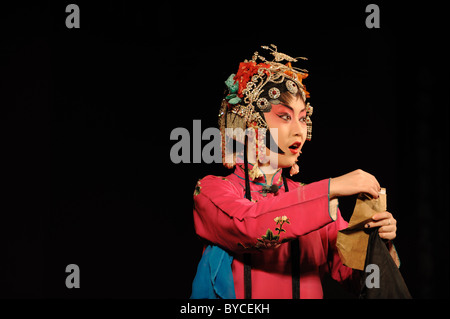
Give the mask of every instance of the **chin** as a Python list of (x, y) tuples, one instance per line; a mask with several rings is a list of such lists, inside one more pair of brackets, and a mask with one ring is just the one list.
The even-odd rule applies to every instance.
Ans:
[(278, 166), (280, 168), (286, 168), (290, 167), (294, 165), (296, 160), (296, 156), (282, 155), (280, 157), (279, 155)]

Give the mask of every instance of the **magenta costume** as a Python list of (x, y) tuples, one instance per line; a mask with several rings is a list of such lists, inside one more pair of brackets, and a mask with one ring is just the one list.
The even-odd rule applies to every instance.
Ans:
[[(270, 149), (270, 154), (284, 154), (273, 140), (264, 115), (272, 110), (272, 105), (278, 105), (286, 94), (304, 100), (306, 113), (306, 140), (311, 140), (313, 107), (306, 100), (310, 96), (302, 81), (307, 77), (307, 71), (292, 66), (298, 59), (279, 52), (275, 45), (261, 47), (269, 51), (274, 58), (271, 62), (256, 51), (251, 59), (240, 63), (238, 72), (231, 75), (225, 82), (228, 88), (227, 94), (223, 100), (219, 114), (219, 126), (221, 131), (223, 164), (228, 168), (234, 168), (234, 172), (226, 177), (207, 176), (197, 182), (194, 193), (194, 221), (196, 233), (207, 242), (194, 280), (192, 298), (323, 298), (321, 279), (327, 273), (340, 283), (353, 282), (359, 274), (342, 264), (336, 248), (337, 233), (348, 226), (339, 213), (337, 199), (329, 200), (329, 179), (305, 185), (286, 179), (279, 168), (270, 182), (259, 167), (266, 159), (266, 147)], [(238, 151), (232, 154), (226, 152), (232, 144), (243, 145), (243, 154)], [(257, 156), (252, 159), (248, 158), (249, 149)], [(250, 134), (237, 134), (249, 130), (255, 130)]]
[(280, 188), (275, 192), (268, 192), (264, 176), (250, 182), (252, 202), (244, 198), (245, 188), (243, 167), (237, 165), (235, 171), (226, 177), (208, 176), (198, 181), (194, 195), (194, 218), (196, 233), (201, 237), (223, 248), (233, 255), (232, 269), (236, 298), (244, 298), (244, 253), (251, 253), (251, 272), (252, 298), (292, 298), (292, 271), (291, 248), (293, 242), (298, 241), (299, 288), (300, 298), (323, 298), (321, 280), (326, 272), (339, 282), (345, 282), (352, 278), (353, 270), (342, 264), (335, 245), (338, 231), (347, 227), (347, 222), (343, 220), (337, 207), (337, 200), (329, 200), (329, 179), (305, 185), (286, 179), (290, 191), (286, 193), (280, 169), (274, 176), (273, 184)]

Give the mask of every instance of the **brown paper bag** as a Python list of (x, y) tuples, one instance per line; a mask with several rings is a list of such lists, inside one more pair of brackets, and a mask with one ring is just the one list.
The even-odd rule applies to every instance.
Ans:
[(364, 270), (364, 266), (366, 258), (367, 247), (369, 238), (369, 234), (364, 231), (365, 224), (371, 221), (374, 214), (378, 212), (382, 212), (387, 210), (386, 203), (386, 189), (382, 188), (377, 199), (372, 199), (368, 194), (359, 194), (353, 213), (347, 228), (338, 232), (337, 241), (336, 245), (343, 264), (353, 269)]

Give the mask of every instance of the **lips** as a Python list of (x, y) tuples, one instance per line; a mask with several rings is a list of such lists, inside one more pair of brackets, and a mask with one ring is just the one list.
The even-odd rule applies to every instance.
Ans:
[(300, 152), (301, 153), (300, 149), (301, 143), (302, 142), (295, 142), (289, 146), (289, 150), (290, 150), (292, 154), (296, 154)]

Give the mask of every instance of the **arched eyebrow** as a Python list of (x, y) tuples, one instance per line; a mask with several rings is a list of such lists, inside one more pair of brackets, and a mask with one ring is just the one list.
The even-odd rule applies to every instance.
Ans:
[[(289, 105), (282, 102), (279, 103), (279, 104), (284, 106), (288, 108), (294, 113), (294, 109)], [(303, 112), (306, 111), (306, 107), (299, 112), (301, 113)]]

